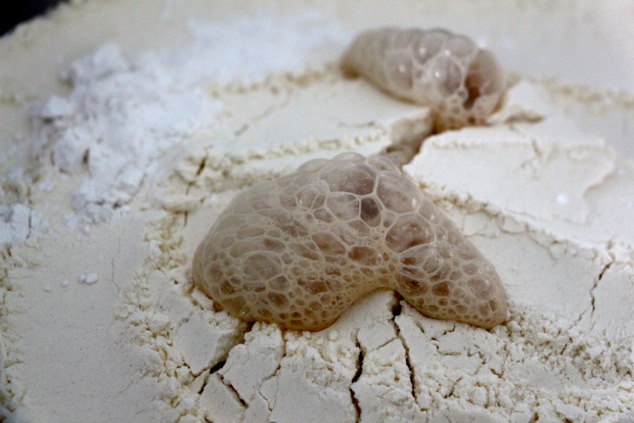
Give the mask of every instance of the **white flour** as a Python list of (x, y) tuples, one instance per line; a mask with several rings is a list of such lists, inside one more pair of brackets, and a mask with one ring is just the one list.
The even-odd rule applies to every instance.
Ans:
[(0, 246), (3, 244), (19, 244), (31, 238), (36, 238), (48, 232), (49, 227), (46, 219), (42, 215), (31, 209), (21, 204), (14, 204), (6, 206), (0, 206)]
[(74, 209), (77, 214), (93, 222), (106, 221), (110, 219), (114, 211), (126, 205), (139, 189), (146, 176), (151, 173), (154, 161), (168, 148), (180, 142), (193, 133), (211, 126), (220, 105), (207, 97), (200, 89), (177, 89), (173, 75), (156, 62), (132, 63), (125, 59), (117, 45), (107, 44), (93, 54), (76, 61), (70, 68), (66, 77), (73, 87), (73, 92), (66, 98), (52, 96), (31, 108), (35, 135), (31, 140), (34, 155), (49, 159), (59, 171), (70, 174), (84, 173), (83, 181), (74, 193)]
[[(364, 297), (327, 330), (317, 333), (283, 331), (271, 324), (248, 325), (214, 308), (213, 301), (190, 285), (191, 256), (205, 231), (238, 190), (256, 181), (288, 172), (306, 160), (351, 149), (371, 154), (395, 141), (426, 138), (430, 121), (427, 110), (392, 99), (361, 81), (345, 78), (325, 63), (336, 58), (349, 37), (331, 21), (336, 18), (356, 31), (376, 25), (443, 26), (481, 35), (510, 67), (528, 76), (534, 68), (565, 81), (613, 79), (626, 56), (605, 47), (624, 44), (586, 35), (609, 34), (626, 26), (602, 20), (602, 7), (630, 19), (620, 1), (604, 6), (560, 3), (555, 6), (493, 0), (471, 3), (426, 2), (422, 15), (420, 1), (378, 2), (362, 9), (353, 1), (330, 0), (318, 3), (335, 14), (329, 20), (311, 12), (292, 14), (306, 4), (283, 0), (266, 5), (290, 15), (254, 14), (251, 2), (94, 0), (70, 5), (0, 41), (0, 117), (1, 167), (15, 167), (0, 177), (0, 242), (0, 296), (0, 420), (17, 422), (118, 421), (134, 422), (269, 421), (395, 421), (634, 421), (633, 347), (634, 331), (634, 222), (630, 217), (634, 187), (634, 168), (631, 159), (613, 156), (609, 148), (629, 142), (631, 110), (616, 105), (608, 120), (572, 86), (546, 83), (515, 86), (491, 127), (430, 136), (406, 169), (498, 269), (512, 304), (510, 320), (491, 331), (425, 318), (388, 290)], [(580, 133), (554, 118), (563, 97), (588, 126)], [(52, 80), (57, 60), (63, 60), (68, 91), (63, 94)], [(569, 51), (597, 65), (596, 70), (577, 65), (569, 79)], [(44, 99), (30, 108), (31, 131), (24, 131), (24, 98)], [(181, 37), (185, 26), (191, 39), (176, 49), (164, 36)], [(159, 50), (140, 51), (157, 31)], [(71, 64), (68, 59), (89, 47), (95, 52)], [(545, 33), (535, 38), (534, 27), (554, 22)], [(77, 231), (52, 226), (64, 217)], [(584, 45), (583, 54), (569, 48), (570, 39)], [(507, 39), (526, 48), (518, 50), (500, 44)], [(121, 48), (102, 37), (111, 30)]]
[(308, 63), (324, 61), (324, 47), (342, 43), (346, 37), (336, 25), (326, 23), (313, 13), (306, 13), (287, 22), (280, 16), (244, 16), (223, 24), (210, 25), (197, 22), (190, 24), (193, 41), (185, 47), (144, 54), (135, 59), (127, 58), (116, 44), (106, 44), (92, 54), (74, 62), (64, 76), (73, 89), (68, 97), (52, 96), (32, 106), (30, 112), (34, 134), (30, 140), (33, 156), (43, 162), (50, 161), (59, 172), (83, 175), (82, 182), (74, 193), (74, 210), (78, 217), (91, 222), (109, 221), (113, 214), (125, 210), (125, 206), (138, 191), (146, 178), (153, 173), (156, 160), (168, 149), (185, 141), (190, 135), (211, 129), (222, 106), (205, 94), (200, 82), (225, 82), (237, 79), (253, 82), (260, 80), (270, 73), (300, 68)]
[(343, 29), (337, 21), (328, 20), (320, 13), (310, 10), (289, 17), (264, 11), (256, 16), (251, 14), (239, 16), (222, 24), (210, 24), (196, 20), (189, 22), (189, 29), (193, 37), (192, 43), (182, 49), (161, 51), (158, 59), (167, 66), (171, 67), (176, 79), (184, 85), (194, 84), (212, 80), (217, 83), (225, 83), (238, 80), (246, 84), (260, 82), (270, 73), (300, 71), (307, 66), (320, 64), (327, 60), (333, 60), (332, 52), (342, 50), (352, 35)]

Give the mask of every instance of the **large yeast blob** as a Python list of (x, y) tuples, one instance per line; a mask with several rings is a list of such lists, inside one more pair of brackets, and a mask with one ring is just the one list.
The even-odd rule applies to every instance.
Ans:
[(462, 236), (450, 220), (425, 197), (415, 184), (387, 159), (346, 153), (329, 160), (313, 160), (303, 165), (291, 174), (272, 181), (260, 183), (237, 195), (218, 218), (197, 249), (193, 261), (193, 274), (196, 284), (228, 312), (244, 320), (274, 322), (285, 328), (301, 330), (318, 330), (330, 326), (355, 300), (378, 288), (396, 289), (415, 309), (430, 317), (455, 320), (489, 329), (504, 321), (507, 313), (506, 295), (495, 269), (469, 241)]

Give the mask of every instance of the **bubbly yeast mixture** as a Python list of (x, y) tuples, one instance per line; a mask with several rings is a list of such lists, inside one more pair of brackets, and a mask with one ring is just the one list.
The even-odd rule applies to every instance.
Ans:
[(427, 316), (461, 321), (488, 329), (504, 321), (507, 313), (505, 292), (494, 268), (443, 214), (390, 159), (379, 156), (367, 158), (355, 153), (344, 153), (330, 160), (320, 159), (308, 161), (291, 174), (272, 181), (261, 182), (237, 195), (218, 218), (196, 251), (193, 263), (193, 274), (197, 285), (230, 313), (244, 320), (276, 322), (283, 327), (300, 330), (318, 330), (329, 326), (355, 301), (369, 292), (381, 287), (395, 289), (413, 306)]
[(467, 125), (482, 123), (498, 105), (504, 91), (503, 73), (492, 54), (478, 46), (468, 38), (442, 29), (423, 30), (419, 29), (400, 29), (387, 27), (362, 33), (353, 42), (343, 57), (341, 66), (347, 73), (360, 75), (392, 95), (430, 107), (437, 130), (457, 128)]

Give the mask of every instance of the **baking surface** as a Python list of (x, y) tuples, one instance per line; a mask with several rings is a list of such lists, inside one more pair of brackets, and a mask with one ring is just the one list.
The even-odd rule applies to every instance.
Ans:
[[(461, 1), (445, 2), (331, 2), (233, 2), (129, 1), (117, 0), (70, 4), (0, 40), (0, 258), (2, 382), (0, 415), (11, 421), (184, 421), (397, 421), (628, 421), (633, 419), (634, 253), (634, 146), (634, 55), (628, 48), (634, 41), (632, 2)], [(307, 160), (352, 150), (366, 154), (424, 138), (421, 149), (403, 168), (497, 268), (510, 298), (510, 321), (489, 331), (424, 317), (391, 291), (380, 290), (355, 303), (333, 326), (316, 333), (284, 331), (272, 324), (246, 324), (215, 308), (212, 301), (192, 286), (190, 271), (192, 254), (212, 222), (236, 193), (257, 181), (287, 174)], [(503, 107), (485, 126), (432, 135), (428, 109), (391, 98), (360, 79), (344, 79), (335, 62), (357, 31), (378, 25), (443, 26), (468, 35), (497, 54), (511, 86)]]

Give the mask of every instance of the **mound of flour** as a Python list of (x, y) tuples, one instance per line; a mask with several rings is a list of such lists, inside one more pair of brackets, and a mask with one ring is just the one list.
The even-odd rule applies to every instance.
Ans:
[(327, 24), (315, 13), (305, 12), (299, 19), (285, 20), (279, 16), (243, 16), (222, 24), (189, 23), (193, 40), (184, 47), (146, 53), (134, 58), (128, 58), (116, 44), (106, 44), (93, 53), (74, 62), (61, 77), (73, 88), (67, 97), (51, 96), (31, 106), (29, 111), (34, 135), (29, 139), (33, 158), (39, 164), (50, 162), (59, 171), (68, 174), (82, 174), (82, 181), (74, 193), (73, 208), (80, 220), (96, 223), (110, 220), (114, 214), (121, 212), (140, 188), (147, 177), (155, 172), (156, 163), (161, 154), (195, 134), (212, 128), (223, 105), (206, 94), (201, 82), (215, 83), (236, 80), (257, 82), (270, 73), (293, 69), (325, 59), (326, 46), (343, 43), (347, 37), (337, 25)]

